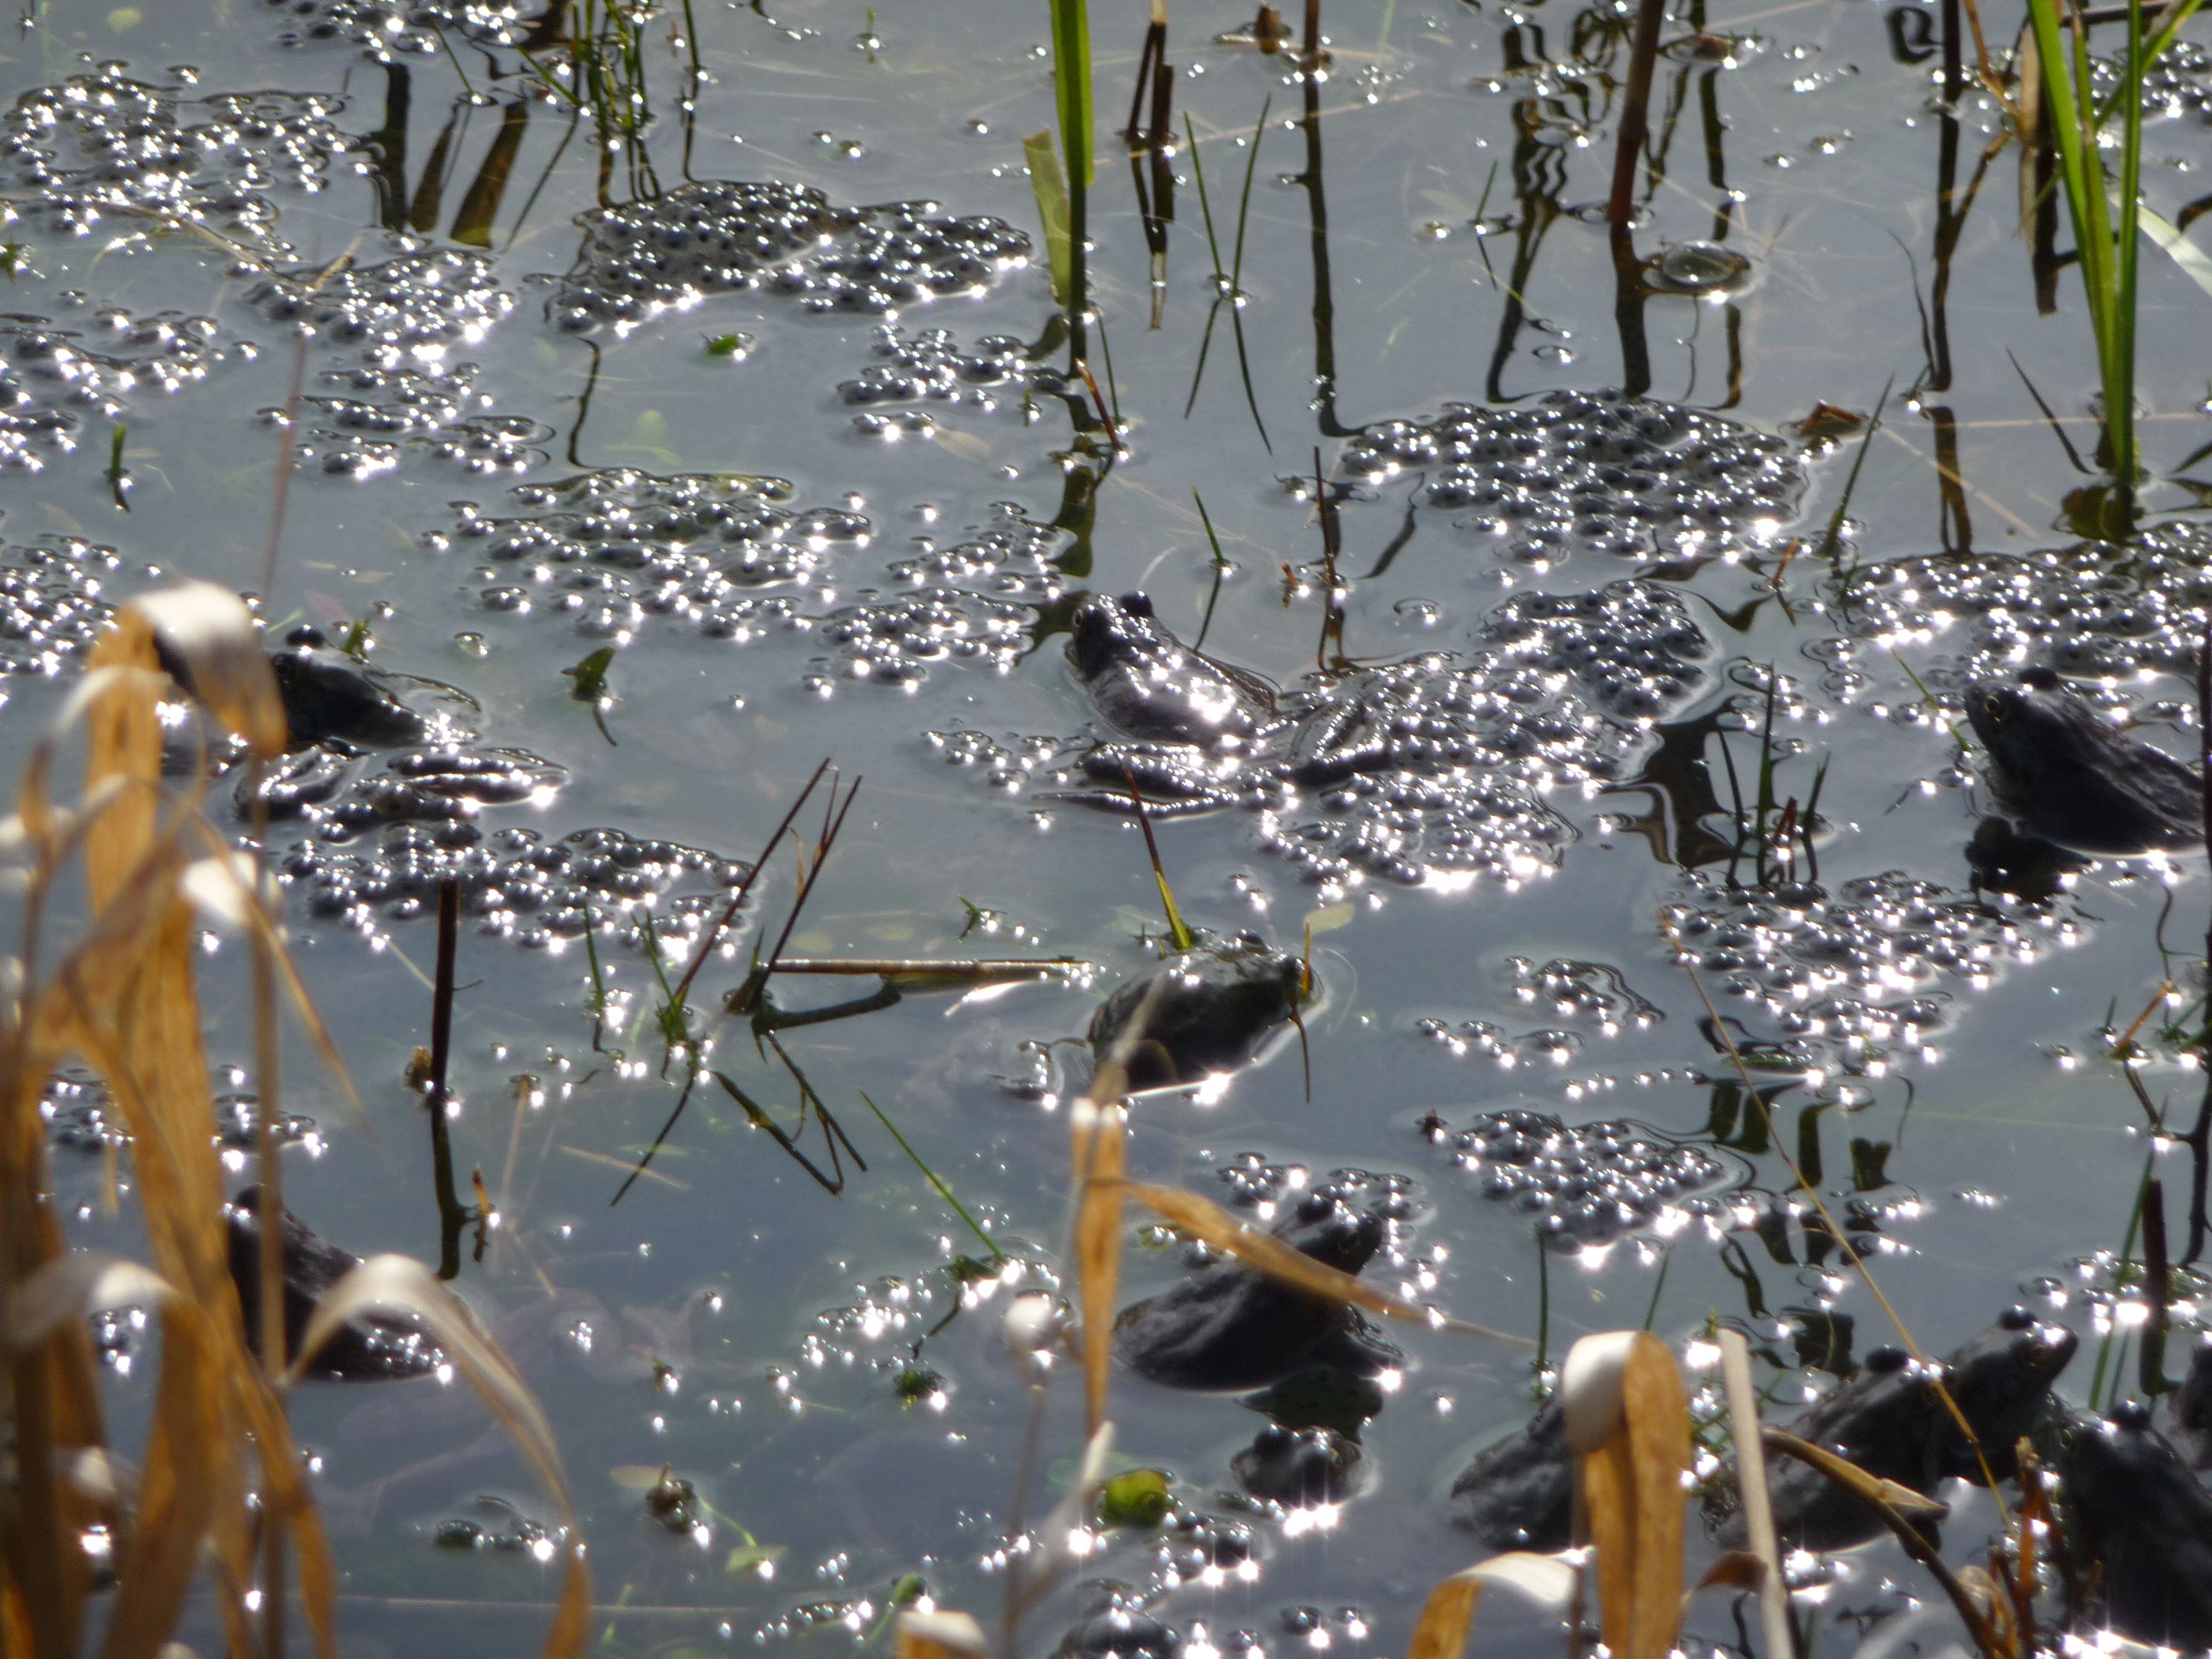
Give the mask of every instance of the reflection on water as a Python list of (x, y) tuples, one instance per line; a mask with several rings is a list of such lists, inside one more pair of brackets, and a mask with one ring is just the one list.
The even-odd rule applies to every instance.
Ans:
[[(2124, 1407), (2191, 1376), (2205, 1233), (2201, 854), (2093, 858), (2011, 833), (1971, 732), (1968, 688), (2054, 672), (2082, 714), (2194, 757), (2205, 544), (2200, 291), (2157, 247), (2142, 260), (2146, 530), (2099, 541), (2089, 330), (2071, 306), (2051, 154), (2000, 107), (2010, 60), (1957, 2), (1730, 15), (1704, 1), (1366, 13), (1091, 17), (1100, 143), (1128, 159), (1072, 183), (1071, 292), (1057, 297), (1021, 137), (1059, 125), (1044, 7), (477, 5), (289, 0), (263, 8), (31, 9), (8, 79), (7, 313), (0, 320), (0, 716), (19, 765), (117, 600), (180, 572), (254, 592), (276, 639), (391, 700), (404, 730), (317, 726), (261, 785), (295, 947), (369, 1107), (359, 1121), (300, 1082), (284, 1202), (349, 1249), (437, 1255), (544, 1395), (578, 1494), (611, 1650), (852, 1645), (922, 1598), (996, 1620), (1010, 1583), (1028, 1587), (1015, 1652), (1400, 1651), (1423, 1591), (1474, 1547), (1456, 1509), (1501, 1537), (1555, 1519), (1527, 1359), (1440, 1330), (1369, 1334), (1131, 1222), (1112, 1412), (1129, 1472), (1078, 1574), (1012, 1568), (1075, 1474), (1081, 1384), (1009, 1352), (1006, 1322), (1049, 1340), (1067, 1284), (1066, 1056), (1170, 979), (1205, 1005), (1209, 961), (1166, 950), (1132, 788), (1154, 818), (1162, 877), (1202, 938), (1272, 939), (1244, 1024), (1200, 1009), (1131, 1117), (1132, 1175), (1204, 1191), (1261, 1225), (1358, 1235), (1362, 1282), (1563, 1348), (1585, 1328), (1745, 1329), (1777, 1402), (1887, 1377), (1886, 1298), (1934, 1354), (2016, 1301), (2081, 1342), (2057, 1398), (2123, 1416), (2043, 1453), (2086, 1481), (2169, 1467)], [(422, 1380), (299, 1398), (366, 1644), (532, 1639), (555, 1516), (471, 1405)], [(2206, 55), (2183, 40), (2153, 89), (2146, 200), (2185, 230), (2203, 210)], [(1920, 1571), (1885, 1547), (1819, 1566), (1816, 1644), (1905, 1628)], [(226, 1092), (252, 1090), (240, 951), (209, 938)], [(127, 1152), (81, 1077), (48, 1095), (56, 1145)], [(57, 1173), (84, 1241), (136, 1248), (103, 1212), (99, 1157)], [(413, 1054), (442, 977), (439, 1133), (425, 1137)], [(2152, 1579), (2096, 1592), (2139, 1632), (2193, 1614)], [(1497, 1444), (1534, 1484), (1486, 1507), (1451, 1481)], [(867, 786), (834, 831), (803, 782), (825, 754)], [(1990, 1511), (1960, 1500), (1942, 1536), (1954, 1564), (1982, 1560)], [(100, 1332), (118, 1398), (146, 1387), (121, 1315)], [(1103, 612), (1147, 602), (1103, 667), (1081, 648)], [(1556, 1636), (1485, 1609), (1486, 1642), (1548, 1653)], [(1737, 1639), (1711, 1597), (1688, 1641)], [(2154, 1555), (2196, 1504), (2177, 1486)]]

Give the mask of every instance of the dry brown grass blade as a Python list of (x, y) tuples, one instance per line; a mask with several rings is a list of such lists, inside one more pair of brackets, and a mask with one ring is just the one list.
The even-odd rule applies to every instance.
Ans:
[(1680, 1626), (1686, 1497), (1682, 1479), (1691, 1462), (1691, 1425), (1679, 1367), (1667, 1346), (1647, 1333), (1632, 1331), (1585, 1338), (1571, 1351), (1561, 1376), (1570, 1446), (1577, 1451), (1577, 1475), (1595, 1551), (1603, 1641), (1618, 1659), (1663, 1659), (1673, 1650)]
[(979, 1624), (971, 1615), (959, 1612), (939, 1610), (928, 1613), (908, 1611), (900, 1615), (894, 1643), (894, 1659), (979, 1659), (986, 1651), (985, 1638)]
[(278, 1518), (288, 1532), (295, 1556), (302, 1601), (319, 1659), (335, 1659), (337, 1572), (319, 1510), (281, 1400), (259, 1367), (250, 1366), (234, 1367), (229, 1373), (237, 1415), (258, 1449), (262, 1510)]
[(136, 598), (122, 614), (157, 636), (170, 662), (184, 667), (193, 695), (230, 731), (246, 741), (252, 754), (272, 760), (283, 753), (289, 737), (286, 719), (272, 669), (262, 651), (250, 611), (234, 592), (207, 582), (186, 581)]
[(1923, 1516), (1940, 1519), (1948, 1515), (1948, 1505), (1899, 1483), (1872, 1474), (1831, 1451), (1780, 1429), (1767, 1427), (1761, 1431), (1761, 1438), (1768, 1447), (1784, 1451), (1802, 1462), (1877, 1509), (1887, 1509), (1904, 1517)]
[[(1760, 1581), (1762, 1630), (1770, 1659), (1790, 1659), (1795, 1646), (1788, 1611), (1788, 1589), (1783, 1573), (1763, 1455), (1739, 1455), (1736, 1466), (1751, 1554), (1761, 1567)], [(1748, 1345), (1741, 1332), (1723, 1328), (1718, 1334), (1723, 1382), (1734, 1440), (1738, 1448), (1758, 1448), (1760, 1422), (1759, 1400), (1752, 1378)]]
[(1718, 1557), (1698, 1580), (1692, 1593), (1717, 1587), (1744, 1590), (1759, 1589), (1766, 1580), (1766, 1565), (1758, 1554), (1747, 1550), (1730, 1550)]
[(222, 1370), (210, 1323), (198, 1309), (171, 1297), (161, 1305), (162, 1347), (151, 1431), (147, 1444), (136, 1516), (117, 1554), (118, 1591), (102, 1650), (104, 1659), (156, 1659), (177, 1622), (198, 1571), (218, 1494), (217, 1465), (231, 1450), (220, 1398)]
[(1085, 1388), (1086, 1431), (1095, 1434), (1103, 1421), (1110, 1375), (1112, 1341), (1119, 1279), (1127, 1135), (1126, 1109), (1117, 1103), (1099, 1105), (1087, 1098), (1076, 1101), (1071, 1115), (1071, 1161), (1078, 1196), (1075, 1240), (1082, 1316), (1081, 1340)]
[(1516, 1551), (1492, 1558), (1441, 1580), (1430, 1593), (1410, 1638), (1407, 1659), (1461, 1659), (1482, 1591), (1492, 1585), (1509, 1587), (1562, 1616), (1571, 1607), (1575, 1589), (1575, 1571), (1557, 1557)]
[(287, 1381), (295, 1382), (308, 1361), (346, 1322), (374, 1308), (403, 1312), (416, 1316), (476, 1389), (531, 1462), (555, 1500), (568, 1534), (563, 1550), (564, 1584), (544, 1650), (549, 1659), (574, 1659), (584, 1651), (590, 1607), (589, 1582), (574, 1509), (558, 1452), (543, 1409), (511, 1363), (468, 1310), (422, 1264), (405, 1256), (387, 1254), (369, 1258), (339, 1281), (319, 1301)]
[(224, 1440), (216, 1405), (208, 1386), (222, 1374), (212, 1360), (210, 1334), (206, 1317), (163, 1279), (135, 1264), (104, 1254), (85, 1253), (50, 1261), (16, 1285), (9, 1336), (18, 1352), (42, 1347), (54, 1334), (101, 1310), (135, 1304), (159, 1311), (162, 1329), (162, 1357), (147, 1450), (132, 1520), (121, 1532), (116, 1553), (118, 1588), (101, 1650), (107, 1659), (154, 1659), (173, 1629), (198, 1567), (216, 1496), (216, 1467)]
[(1912, 1518), (1917, 1515), (1947, 1515), (1948, 1505), (1867, 1472), (1819, 1446), (1778, 1429), (1767, 1428), (1761, 1433), (1764, 1444), (1802, 1461), (1866, 1503), (1893, 1534), (1908, 1554), (1925, 1566), (1944, 1590), (1985, 1659), (2019, 1659), (1992, 1625), (1983, 1608)]
[[(12, 1425), (13, 1502), (17, 1514), (32, 1521), (0, 1529), (0, 1634), (6, 1654), (74, 1656), (78, 1650), (82, 1611), (90, 1584), (89, 1561), (76, 1542), (91, 1523), (115, 1521), (112, 1506), (87, 1498), (65, 1478), (70, 1468), (103, 1441), (94, 1360), (87, 1324), (65, 1319), (31, 1343), (0, 1342), (0, 1358), (8, 1364)], [(69, 1260), (54, 1206), (46, 1200), (46, 1127), (37, 1106), (38, 1083), (46, 1075), (19, 1028), (7, 1048), (9, 1115), (0, 1124), (0, 1304), (13, 1328), (20, 1308), (15, 1276), (47, 1272)]]
[(1247, 1266), (1311, 1294), (1403, 1321), (1528, 1346), (1534, 1345), (1524, 1339), (1416, 1305), (1301, 1253), (1273, 1235), (1249, 1225), (1205, 1198), (1182, 1189), (1140, 1182), (1127, 1182), (1125, 1190), (1173, 1226), (1232, 1256)]
[(331, 1079), (337, 1084), (349, 1108), (366, 1121), (366, 1111), (343, 1060), (289, 953), (277, 921), (273, 899), (266, 908), (251, 903), (252, 880), (240, 866), (250, 867), (252, 860), (228, 848), (214, 826), (204, 821), (196, 826), (211, 854), (187, 865), (179, 879), (198, 909), (225, 925), (252, 929), (267, 946), (276, 976)]

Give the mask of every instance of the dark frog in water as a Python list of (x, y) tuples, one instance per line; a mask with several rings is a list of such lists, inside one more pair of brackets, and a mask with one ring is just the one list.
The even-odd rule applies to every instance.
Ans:
[(1997, 811), (2025, 834), (2079, 853), (2125, 855), (2195, 846), (2204, 839), (2203, 781), (2193, 769), (2148, 745), (2121, 736), (2094, 706), (2069, 691), (2050, 670), (2035, 670), (2024, 676), (2022, 684), (1978, 681), (1966, 690), (1966, 715), (1989, 757), (1990, 793)]
[(1309, 994), (1304, 963), (1247, 937), (1233, 943), (1206, 945), (1175, 955), (1118, 988), (1096, 1010), (1088, 1033), (1096, 1063), (1115, 1060), (1124, 1068), (1124, 1092), (1200, 1085), (1212, 1076), (1233, 1072), (1253, 1059), (1273, 1033), (1293, 1018)]
[(2075, 1532), (2075, 1558), (2084, 1571), (2094, 1562), (2101, 1591), (2103, 1618), (2120, 1634), (2142, 1643), (2188, 1651), (2212, 1647), (2212, 1498), (2172, 1445), (2153, 1428), (2144, 1407), (2131, 1401), (2115, 1411), (2110, 1421), (2087, 1418), (2070, 1425), (2060, 1437), (2057, 1463), (2062, 1477), (2061, 1492)]
[[(321, 1347), (308, 1368), (311, 1374), (331, 1378), (362, 1380), (412, 1377), (432, 1372), (446, 1361), (444, 1354), (420, 1328), (404, 1319), (370, 1313), (348, 1322)], [(280, 1211), (283, 1312), (287, 1353), (297, 1355), (319, 1300), (360, 1262), (360, 1259), (315, 1234), (288, 1210)], [(262, 1190), (258, 1185), (244, 1188), (227, 1208), (228, 1267), (239, 1293), (248, 1342), (258, 1352), (261, 1275)]]
[[(1115, 1348), (1122, 1362), (1145, 1377), (1175, 1388), (1235, 1393), (1261, 1389), (1307, 1370), (1329, 1370), (1366, 1377), (1396, 1365), (1401, 1356), (1377, 1338), (1357, 1311), (1230, 1261), (1203, 1267), (1181, 1285), (1126, 1308), (1115, 1322)], [(1358, 1274), (1384, 1240), (1384, 1222), (1373, 1212), (1352, 1209), (1331, 1188), (1307, 1193), (1273, 1233), (1312, 1259), (1347, 1273)]]
[[(1876, 1349), (1868, 1355), (1863, 1370), (1790, 1425), (1790, 1433), (1838, 1455), (1868, 1472), (1931, 1497), (1944, 1480), (1956, 1476), (1979, 1484), (2017, 1475), (2016, 1443), (2051, 1407), (2050, 1388), (2075, 1352), (2077, 1339), (2069, 1329), (2041, 1323), (2026, 1309), (2014, 1308), (1936, 1366), (1922, 1365), (1898, 1349)], [(1771, 1453), (1766, 1461), (1777, 1530), (1784, 1542), (1816, 1550), (1848, 1548), (1882, 1534), (1884, 1526), (1864, 1505), (1811, 1468), (1791, 1458)], [(1939, 1379), (1974, 1434), (1970, 1442), (1935, 1385)]]
[[(1921, 1365), (1899, 1349), (1875, 1349), (1861, 1372), (1788, 1426), (1789, 1431), (1880, 1476), (1929, 1496), (1948, 1478), (2006, 1480), (2017, 1474), (2016, 1444), (2051, 1407), (2050, 1388), (2075, 1351), (2074, 1333), (2038, 1322), (2025, 1309), (2013, 1309), (1937, 1365)], [(1528, 1425), (1482, 1451), (1452, 1487), (1453, 1517), (1492, 1548), (1554, 1551), (1570, 1544), (1572, 1477), (1562, 1409), (1556, 1401), (1544, 1407)], [(1766, 1466), (1777, 1529), (1784, 1544), (1816, 1549), (1845, 1549), (1880, 1535), (1886, 1528), (1863, 1504), (1802, 1462), (1770, 1453)], [(1970, 1443), (1934, 1386), (1939, 1376), (1975, 1435)], [(1723, 1541), (1743, 1542), (1740, 1516), (1722, 1525)], [(1720, 1485), (1729, 1494), (1736, 1489), (1731, 1474)]]
[(1486, 1447), (1455, 1480), (1451, 1492), (1453, 1519), (1493, 1551), (1528, 1550), (1551, 1554), (1571, 1544), (1572, 1477), (1563, 1407), (1556, 1399), (1543, 1406), (1528, 1425)]
[(1067, 658), (1101, 721), (1121, 735), (1141, 742), (1187, 744), (1213, 751), (1231, 751), (1250, 744), (1273, 719), (1275, 690), (1257, 677), (1216, 661), (1183, 644), (1157, 620), (1150, 597), (1133, 592), (1117, 599), (1094, 593), (1085, 598), (1074, 610)]
[(398, 746), (422, 741), (428, 731), (428, 723), (392, 694), (376, 674), (344, 653), (331, 650), (319, 630), (301, 627), (288, 636), (285, 648), (270, 653), (294, 745), (328, 740), (380, 746)]

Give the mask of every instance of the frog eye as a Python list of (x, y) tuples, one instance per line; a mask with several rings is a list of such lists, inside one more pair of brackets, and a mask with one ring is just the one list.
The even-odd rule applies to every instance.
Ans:
[(2015, 1305), (2001, 1315), (1997, 1322), (2000, 1328), (2007, 1331), (2018, 1332), (2033, 1328), (2038, 1322), (2031, 1310), (2022, 1306)]
[(2111, 1412), (2110, 1419), (2116, 1426), (2135, 1431), (2145, 1431), (2150, 1426), (2150, 1409), (2140, 1401), (2130, 1400), (2115, 1406)]
[(1134, 591), (1121, 596), (1119, 604), (1130, 615), (1148, 619), (1153, 618), (1155, 615), (1153, 605), (1148, 595), (1141, 591)]
[(1871, 1349), (1865, 1357), (1864, 1368), (1869, 1373), (1878, 1376), (1890, 1375), (1904, 1370), (1911, 1358), (1905, 1350), (1894, 1347), (1882, 1346)]

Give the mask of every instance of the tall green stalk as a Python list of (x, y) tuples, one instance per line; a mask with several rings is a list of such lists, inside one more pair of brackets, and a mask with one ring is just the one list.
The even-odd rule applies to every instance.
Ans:
[(1087, 304), (1087, 191), (1094, 179), (1091, 53), (1086, 0), (1049, 0), (1056, 94), (1062, 150), (1066, 167), (1070, 229), (1070, 282), (1065, 296), (1073, 356), (1079, 361), (1085, 355), (1082, 321)]
[(2058, 0), (2028, 0), (2045, 96), (2045, 117), (2050, 125), (2072, 225), (2100, 366), (2104, 405), (2104, 438), (2100, 455), (2116, 483), (2115, 518), (2122, 526), (2132, 517), (2132, 495), (2140, 471), (2134, 426), (2135, 342), (2142, 125), (2142, 78), (2147, 66), (2140, 0), (2130, 0), (2127, 52), (2115, 100), (2122, 125), (2118, 183), (2110, 177), (2102, 147), (2100, 113), (2092, 88), (2085, 27), (2076, 25), (2070, 43), (2063, 40)]

